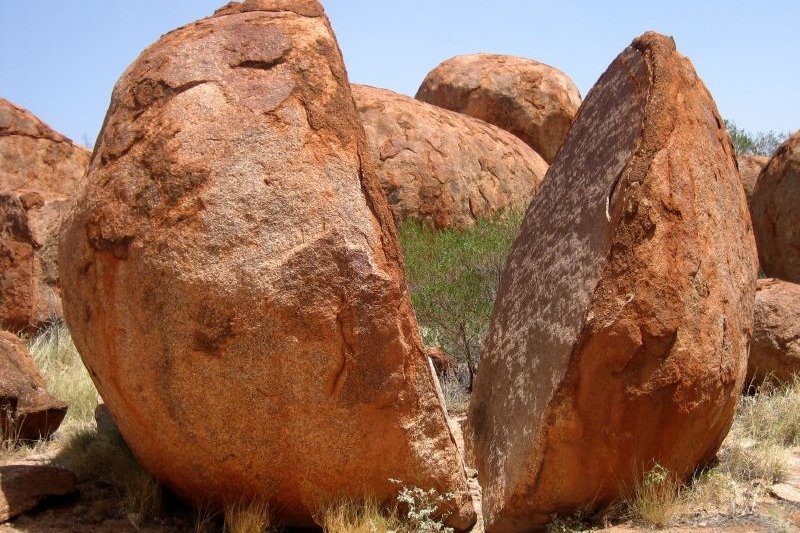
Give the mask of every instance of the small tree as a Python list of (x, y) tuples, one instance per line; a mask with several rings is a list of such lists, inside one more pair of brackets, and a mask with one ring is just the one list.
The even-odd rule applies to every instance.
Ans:
[(771, 156), (777, 149), (790, 135), (788, 132), (777, 132), (773, 131), (752, 133), (740, 128), (732, 121), (725, 120), (725, 124), (737, 154), (745, 154)]

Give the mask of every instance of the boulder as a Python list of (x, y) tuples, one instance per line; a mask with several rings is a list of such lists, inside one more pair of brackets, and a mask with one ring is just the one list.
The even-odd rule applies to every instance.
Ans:
[(673, 39), (646, 32), (620, 54), (589, 93), (564, 144), (530, 206), (503, 273), (479, 367), (468, 416), (469, 456), (478, 470), (483, 488), (483, 510), (487, 533), (528, 531), (551, 520), (552, 515), (596, 510), (616, 501), (658, 463), (679, 479), (689, 477), (698, 466), (712, 460), (729, 429), (745, 375), (747, 351), (752, 327), (757, 262), (754, 241), (731, 144), (713, 100), (688, 59), (677, 53)]
[(397, 223), (415, 217), (437, 228), (453, 227), (463, 229), (472, 226), (477, 219), (492, 217), (508, 210), (525, 210), (548, 168), (543, 159), (515, 136), (496, 127), (473, 118), (433, 106), (393, 92), (366, 86), (353, 85), (353, 93), (378, 169), (378, 176)]
[(740, 154), (736, 156), (741, 181), (748, 199), (748, 204), (752, 199), (753, 193), (756, 183), (761, 172), (766, 166), (769, 161), (769, 157), (760, 155)]
[(29, 190), (0, 191), (0, 327), (10, 331), (23, 331), (32, 332), (46, 324), (62, 318), (57, 259), (58, 240), (61, 223), (69, 204), (67, 197), (60, 194)]
[(752, 217), (761, 267), (766, 275), (794, 283), (800, 283), (800, 130), (789, 138), (775, 153), (759, 177), (753, 193), (751, 204)]
[(783, 383), (791, 382), (795, 374), (800, 374), (800, 285), (769, 278), (758, 280), (755, 305), (754, 328), (748, 363), (748, 373), (745, 385), (757, 386), (767, 379), (772, 382)]
[(0, 523), (33, 509), (41, 503), (44, 499), (49, 498), (69, 495), (75, 492), (77, 480), (75, 474), (67, 470), (50, 466), (34, 465), (2, 465), (0, 469)]
[(438, 377), (443, 379), (448, 374), (456, 370), (457, 365), (455, 360), (441, 348), (436, 346), (426, 346), (426, 352), (435, 370)]
[(580, 93), (572, 80), (560, 70), (534, 60), (511, 56), (481, 53), (454, 57), (445, 61), (429, 72), (415, 96), (419, 100), (486, 121), (514, 134), (525, 142), (549, 164), (553, 162), (557, 152), (564, 140), (581, 103)]
[(314, 0), (252, 0), (227, 5), (213, 16), (168, 33), (141, 54), (118, 81), (77, 206), (66, 223), (59, 251), (65, 315), (76, 345), (121, 433), (140, 462), (176, 494), (194, 504), (215, 507), (253, 498), (267, 498), (286, 526), (311, 526), (317, 509), (328, 501), (369, 496), (394, 503), (400, 487), (389, 479), (456, 495), (447, 509), (453, 527), (468, 528), (474, 520), (463, 468), (413, 314), (395, 229), (354, 104), (339, 48), (322, 7)]
[(0, 427), (3, 439), (35, 440), (48, 437), (57, 430), (67, 412), (67, 404), (52, 397), (46, 390), (44, 381), (23, 342), (16, 336), (8, 332), (0, 331)]
[(37, 189), (69, 195), (75, 191), (87, 168), (91, 152), (50, 128), (29, 111), (17, 106), (5, 99), (0, 98), (0, 191), (11, 189)]

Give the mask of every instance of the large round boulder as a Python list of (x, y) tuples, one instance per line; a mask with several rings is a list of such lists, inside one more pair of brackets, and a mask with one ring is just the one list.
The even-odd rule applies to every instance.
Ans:
[(752, 328), (757, 259), (744, 192), (739, 180), (732, 146), (712, 98), (688, 59), (678, 53), (671, 38), (646, 32), (620, 54), (589, 93), (564, 144), (529, 209), (502, 276), (489, 331), (478, 370), (468, 418), (469, 449), (483, 486), (483, 509), (487, 533), (529, 531), (558, 515), (601, 508), (619, 499), (658, 463), (678, 478), (686, 478), (715, 455), (730, 426), (745, 375), (747, 351)]
[(534, 60), (512, 56), (481, 53), (457, 56), (445, 61), (428, 73), (415, 96), (419, 100), (486, 121), (514, 134), (536, 151), (546, 162), (551, 163), (565, 138), (581, 102), (580, 93), (572, 80), (560, 70)]
[(58, 239), (62, 221), (69, 205), (68, 198), (60, 194), (31, 190), (0, 191), (0, 328), (16, 332), (23, 331), (31, 333), (46, 325), (62, 318), (57, 259)]
[(85, 148), (74, 143), (68, 138), (52, 129), (30, 112), (0, 97), (0, 191), (20, 188), (41, 190), (64, 194), (72, 194), (76, 189), (86, 170), (91, 153)]
[(800, 285), (770, 278), (758, 280), (756, 296), (754, 328), (748, 364), (747, 386), (758, 386), (766, 380), (775, 383), (790, 383), (796, 375), (800, 375)]
[(549, 167), (542, 158), (516, 137), (496, 127), (476, 119), (430, 105), (390, 91), (367, 86), (353, 85), (353, 93), (378, 169), (378, 175), (392, 210), (398, 223), (410, 218), (417, 218), (437, 228), (455, 227), (461, 229), (471, 226), (478, 219), (491, 217), (509, 210), (525, 210)]
[(758, 179), (753, 194), (751, 205), (752, 217), (761, 267), (766, 275), (794, 283), (800, 283), (800, 130), (779, 147)]
[(227, 5), (212, 16), (169, 33), (142, 53), (118, 81), (81, 195), (64, 231), (60, 254), (65, 316), (77, 346), (121, 432), (140, 462), (178, 495), (197, 504), (217, 507), (244, 500), (267, 499), (285, 525), (310, 526), (318, 509), (333, 500), (371, 497), (383, 502), (395, 502), (402, 483), (453, 494), (449, 524), (466, 529), (474, 520), (463, 468), (413, 314), (392, 218), (378, 183), (337, 44), (324, 11), (315, 0), (251, 0)]

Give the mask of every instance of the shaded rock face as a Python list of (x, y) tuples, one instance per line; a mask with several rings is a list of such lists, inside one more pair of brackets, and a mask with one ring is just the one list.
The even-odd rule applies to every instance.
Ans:
[(537, 61), (518, 57), (492, 54), (475, 54), (454, 57), (440, 64), (426, 76), (416, 95), (417, 99), (444, 108), (469, 115), (495, 125), (519, 137), (547, 161), (552, 164), (558, 150), (565, 138), (581, 102), (580, 93), (571, 79), (562, 71)]
[(769, 161), (769, 157), (757, 155), (742, 154), (736, 156), (738, 166), (741, 180), (743, 186), (749, 203), (752, 199), (754, 188), (759, 176), (761, 172), (766, 166)]
[(748, 373), (745, 385), (757, 386), (767, 378), (774, 382), (783, 383), (790, 382), (795, 374), (800, 374), (800, 285), (769, 278), (758, 280), (755, 305), (755, 315), (753, 335), (748, 362)]
[(44, 381), (30, 355), (21, 340), (11, 333), (2, 331), (0, 335), (0, 426), (4, 438), (16, 438), (24, 440), (35, 440), (48, 437), (58, 428), (67, 411), (67, 404), (52, 397), (46, 390)]
[(751, 210), (761, 268), (768, 276), (777, 278), (794, 283), (800, 283), (800, 130), (787, 140), (776, 152), (758, 179), (751, 203)]
[(0, 467), (0, 523), (35, 508), (43, 499), (56, 496), (65, 496), (75, 492), (77, 480), (75, 474), (66, 470), (49, 466), (31, 465), (5, 465)]
[(394, 502), (399, 488), (389, 478), (457, 494), (451, 524), (466, 529), (474, 520), (463, 470), (412, 311), (395, 231), (354, 105), (339, 49), (322, 8), (315, 2), (263, 0), (229, 4), (214, 16), (175, 30), (144, 51), (117, 83), (83, 191), (65, 228), (60, 253), (65, 316), (76, 344), (124, 438), (143, 465), (185, 500), (215, 506), (256, 497), (267, 497), (286, 525), (311, 525), (313, 512), (329, 500), (369, 495)]
[(28, 111), (13, 104), (7, 100), (0, 98), (0, 191), (19, 188), (44, 190), (64, 194), (70, 194), (74, 192), (88, 165), (91, 153), (85, 148), (75, 144), (69, 139), (53, 130)]
[(0, 191), (0, 327), (10, 331), (22, 331), (33, 332), (42, 326), (62, 317), (57, 261), (59, 230), (68, 205), (67, 197), (58, 194), (31, 190)]
[(415, 217), (437, 228), (453, 227), (463, 229), (472, 226), (477, 219), (491, 217), (509, 209), (525, 209), (549, 167), (544, 160), (516, 137), (487, 123), (433, 106), (383, 89), (354, 85), (353, 93), (378, 169), (378, 175), (397, 223)]
[(552, 515), (600, 507), (615, 500), (657, 462), (679, 476), (688, 476), (701, 464), (712, 459), (729, 428), (745, 374), (747, 348), (752, 329), (756, 254), (743, 190), (738, 177), (731, 144), (712, 99), (688, 60), (676, 52), (672, 39), (648, 32), (621, 53), (590, 91), (556, 160), (531, 204), (503, 274), (472, 397), (468, 419), (469, 455), (479, 472), (483, 490), (483, 510), (487, 532), (527, 531), (550, 520)]

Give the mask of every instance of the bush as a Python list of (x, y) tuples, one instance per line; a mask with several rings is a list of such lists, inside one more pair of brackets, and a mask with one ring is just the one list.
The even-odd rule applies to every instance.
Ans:
[(402, 225), (399, 232), (401, 244), (404, 251), (409, 285), (413, 304), (425, 344), (440, 346), (457, 361), (459, 367), (468, 372), (463, 384), (470, 392), (478, 362), (481, 344), (488, 328), (501, 274), (512, 244), (523, 218), (522, 213), (508, 212), (504, 217), (478, 221), (473, 228), (466, 230), (435, 230), (417, 221), (409, 221)]
[(765, 132), (749, 132), (736, 126), (734, 122), (726, 120), (725, 124), (737, 154), (745, 154), (771, 156), (777, 149), (790, 135), (788, 132), (777, 132), (773, 131)]

